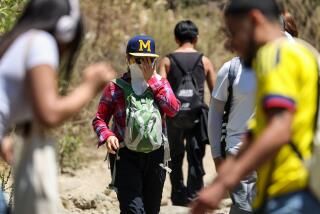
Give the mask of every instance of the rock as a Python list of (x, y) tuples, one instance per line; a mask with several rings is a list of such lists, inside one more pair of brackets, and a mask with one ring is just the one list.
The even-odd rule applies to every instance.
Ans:
[(111, 201), (105, 201), (104, 204), (105, 209), (108, 210), (112, 210), (110, 209), (115, 208), (115, 206)]
[(222, 208), (231, 207), (232, 203), (231, 199), (229, 198), (222, 200), (219, 207)]
[(189, 212), (189, 208), (185, 207), (175, 206), (163, 206), (162, 208), (161, 206), (160, 214), (169, 214), (167, 213), (174, 214), (188, 214)]
[(100, 193), (96, 194), (95, 199), (95, 201), (98, 203), (102, 203), (106, 201), (107, 199), (108, 201), (108, 198), (105, 194)]
[(58, 211), (59, 214), (69, 214), (71, 213), (67, 210), (62, 208), (59, 208)]
[(169, 205), (169, 199), (167, 198), (162, 198), (161, 205), (161, 206), (165, 206)]
[(229, 208), (222, 208), (224, 209), (217, 210), (213, 213), (215, 214), (229, 214)]
[(70, 198), (61, 197), (61, 203), (63, 207), (63, 208), (67, 209), (71, 209), (73, 206), (73, 204), (71, 200), (70, 199)]
[(90, 209), (95, 209), (97, 206), (96, 202), (94, 201), (96, 200), (93, 200), (87, 199), (81, 196), (79, 198), (75, 198), (73, 199), (73, 203), (75, 206), (76, 207), (83, 210)]
[(108, 196), (114, 191), (111, 189), (107, 188), (104, 190), (104, 194), (107, 196)]
[(117, 195), (115, 191), (112, 191), (109, 196), (113, 199), (117, 200)]
[(119, 214), (120, 212), (121, 211), (117, 208), (112, 208), (114, 209), (107, 210), (106, 214)]

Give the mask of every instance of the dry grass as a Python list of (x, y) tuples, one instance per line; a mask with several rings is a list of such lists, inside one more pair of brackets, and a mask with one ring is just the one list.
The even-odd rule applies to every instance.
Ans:
[[(163, 0), (153, 1), (144, 1), (128, 0), (124, 1), (110, 0), (83, 0), (82, 3), (83, 12), (86, 18), (85, 21), (87, 28), (86, 38), (80, 55), (78, 61), (71, 86), (80, 81), (80, 76), (78, 72), (84, 68), (86, 64), (101, 60), (108, 60), (114, 65), (119, 74), (126, 71), (125, 50), (127, 41), (133, 36), (137, 34), (148, 34), (155, 38), (157, 49), (161, 56), (164, 56), (172, 51), (176, 46), (173, 34), (173, 28), (178, 21), (184, 19), (191, 19), (199, 26), (200, 36), (197, 48), (212, 60), (217, 68), (226, 60), (230, 57), (230, 54), (223, 49), (223, 36), (220, 30), (222, 21), (218, 3), (214, 2), (189, 8), (176, 8), (175, 11), (168, 9), (167, 1)], [(57, 131), (57, 136), (64, 136), (60, 140), (61, 144), (69, 153), (62, 156), (66, 161), (65, 165), (69, 166), (72, 161), (66, 159), (69, 157), (74, 157), (75, 145), (76, 141), (95, 144), (96, 138), (90, 124), (96, 110), (98, 99), (97, 97), (91, 104)], [(70, 138), (69, 134), (75, 134), (75, 129), (77, 138)], [(65, 148), (69, 141), (72, 148)]]
[[(125, 53), (126, 42), (135, 34), (148, 34), (155, 38), (157, 49), (161, 56), (165, 56), (176, 47), (173, 34), (173, 28), (178, 21), (184, 19), (191, 19), (199, 26), (200, 36), (197, 48), (211, 59), (217, 69), (230, 57), (230, 53), (226, 52), (223, 47), (224, 41), (224, 36), (221, 30), (223, 21), (221, 11), (221, 1), (207, 1), (208, 3), (200, 5), (185, 7), (179, 5), (172, 10), (166, 0), (151, 1), (147, 0), (82, 0), (82, 7), (87, 28), (86, 38), (76, 67), (76, 71), (72, 80), (74, 84), (80, 81), (80, 76), (78, 72), (84, 68), (86, 64), (101, 60), (107, 60), (111, 62), (119, 73), (126, 72)], [(284, 0), (287, 4), (288, 10), (292, 13), (297, 20), (301, 37), (305, 39), (320, 49), (320, 31), (318, 31), (320, 19), (320, 12), (319, 1), (305, 0)], [(68, 138), (68, 131), (70, 127), (74, 130), (78, 130), (77, 141), (93, 144), (97, 141), (90, 124), (96, 110), (98, 98), (92, 101), (88, 107), (61, 128), (58, 132), (60, 137), (64, 132), (63, 142)], [(72, 130), (69, 134), (76, 133)], [(74, 157), (71, 154), (66, 157)]]
[[(72, 79), (71, 88), (81, 80), (81, 70), (90, 63), (102, 60), (111, 62), (119, 73), (126, 72), (125, 53), (126, 42), (135, 34), (149, 34), (155, 38), (157, 46), (157, 50), (162, 57), (171, 52), (176, 46), (173, 35), (173, 28), (178, 21), (184, 19), (191, 19), (199, 26), (200, 36), (197, 48), (211, 59), (217, 69), (230, 57), (230, 53), (226, 52), (223, 47), (224, 40), (224, 36), (220, 29), (223, 22), (221, 14), (221, 3), (226, 0), (109, 0), (81, 0), (82, 11), (83, 11), (87, 28), (87, 32), (81, 53)], [(63, 158), (74, 157), (73, 153), (77, 150), (77, 142), (83, 142), (93, 144), (97, 141), (91, 127), (91, 120), (94, 115), (98, 101), (97, 97), (83, 110), (58, 130), (56, 135), (60, 138), (61, 146), (61, 151), (67, 151)], [(320, 49), (320, 5), (320, 0), (279, 0), (286, 3), (288, 9), (296, 19), (298, 24), (301, 37), (305, 39)], [(3, 23), (12, 23), (13, 11), (11, 15), (0, 17)], [(8, 0), (12, 4), (22, 4), (23, 0)], [(10, 27), (2, 25), (0, 29), (7, 29)], [(198, 1), (206, 3), (204, 4), (194, 4)], [(70, 148), (66, 147), (70, 141)], [(9, 4), (7, 8), (11, 8)], [(1, 0), (1, 5), (4, 4)]]

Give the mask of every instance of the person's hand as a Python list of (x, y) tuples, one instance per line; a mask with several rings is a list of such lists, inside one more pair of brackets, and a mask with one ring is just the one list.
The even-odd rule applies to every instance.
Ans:
[(203, 214), (216, 209), (218, 208), (221, 200), (226, 196), (227, 192), (227, 190), (223, 184), (216, 182), (215, 182), (209, 186), (201, 191), (200, 192), (197, 199), (191, 204), (191, 214)]
[(84, 70), (84, 82), (88, 83), (95, 90), (95, 94), (96, 93), (102, 89), (109, 81), (115, 78), (116, 74), (115, 70), (114, 70), (110, 64), (104, 63), (97, 63), (89, 66)]
[(9, 164), (11, 164), (13, 159), (13, 143), (12, 138), (8, 136), (9, 137), (5, 137), (0, 145), (0, 154), (3, 159)]
[(112, 136), (108, 137), (108, 138), (106, 142), (106, 146), (107, 146), (108, 153), (115, 154), (116, 154), (116, 152), (119, 148), (119, 142), (117, 138), (118, 137)]
[(149, 82), (147, 81), (156, 73), (155, 71), (155, 67), (152, 62), (151, 59), (152, 58), (142, 58), (141, 60), (141, 64), (138, 66), (141, 68), (145, 81)]

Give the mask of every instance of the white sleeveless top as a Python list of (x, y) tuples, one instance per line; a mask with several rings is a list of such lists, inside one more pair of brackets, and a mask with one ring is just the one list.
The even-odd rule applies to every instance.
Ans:
[(5, 53), (0, 61), (0, 143), (6, 130), (14, 124), (30, 120), (33, 118), (33, 114), (32, 101), (27, 92), (25, 78), (26, 80), (26, 72), (31, 69), (39, 65), (49, 65), (55, 70), (57, 70), (59, 63), (59, 56), (57, 43), (53, 36), (47, 32), (38, 30), (29, 30), (18, 37), (11, 45)]

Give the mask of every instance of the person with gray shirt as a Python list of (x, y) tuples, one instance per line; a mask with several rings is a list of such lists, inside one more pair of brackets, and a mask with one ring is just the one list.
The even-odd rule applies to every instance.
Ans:
[[(239, 57), (236, 57), (224, 64), (218, 73), (216, 84), (212, 93), (212, 97), (210, 105), (208, 124), (208, 130), (212, 153), (217, 172), (219, 173), (219, 168), (224, 160), (224, 153), (228, 156), (237, 154), (242, 143), (242, 135), (245, 134), (247, 121), (254, 115), (254, 102), (256, 82), (255, 81), (255, 73), (243, 67)], [(238, 186), (230, 195), (233, 203), (230, 210), (230, 214), (252, 213), (251, 203), (255, 193), (256, 173), (253, 173), (240, 182)], [(225, 145), (222, 144), (223, 138), (225, 142)]]

